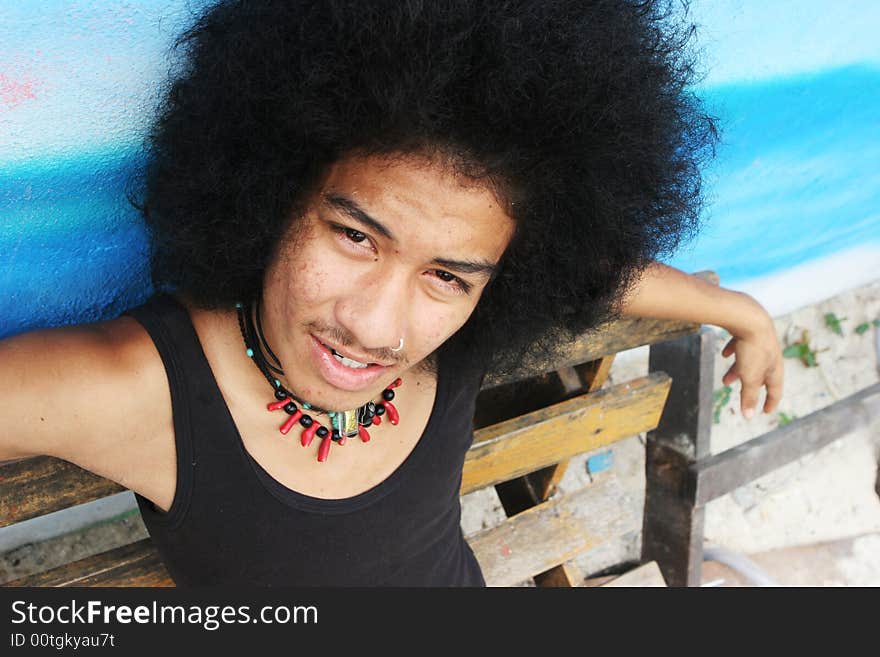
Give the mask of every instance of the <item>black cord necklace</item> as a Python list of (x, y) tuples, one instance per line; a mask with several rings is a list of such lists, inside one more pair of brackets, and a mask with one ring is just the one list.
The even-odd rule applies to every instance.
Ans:
[[(262, 331), (259, 296), (253, 307), (251, 303), (236, 303), (239, 325), (248, 355), (273, 388), (276, 401), (266, 405), (269, 411), (283, 409), (289, 416), (278, 430), (285, 435), (298, 423), (302, 426), (301, 441), (302, 447), (308, 447), (316, 434), (321, 440), (317, 460), (326, 461), (332, 441), (344, 446), (347, 438), (358, 434), (362, 442), (369, 442), (370, 436), (366, 427), (381, 424), (382, 417), (387, 411), (389, 423), (398, 425), (399, 415), (391, 401), (395, 398), (394, 389), (402, 383), (399, 377), (382, 391), (382, 401), (376, 402), (371, 401), (356, 409), (341, 411), (331, 411), (314, 406), (301, 400), (283, 386), (278, 376), (285, 376), (282, 364), (269, 346)], [(329, 418), (330, 429), (309, 414), (303, 413), (304, 409), (316, 415), (326, 414)], [(266, 354), (274, 361), (275, 366), (267, 360)]]

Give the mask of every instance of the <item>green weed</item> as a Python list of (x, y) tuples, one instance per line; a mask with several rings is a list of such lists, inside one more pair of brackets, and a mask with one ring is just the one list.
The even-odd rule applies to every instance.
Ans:
[(816, 354), (828, 350), (828, 348), (817, 351), (811, 348), (809, 344), (809, 332), (804, 328), (801, 340), (785, 347), (783, 351), (783, 356), (787, 358), (797, 358), (801, 360), (806, 367), (817, 367)]
[(848, 318), (844, 317), (839, 319), (833, 312), (829, 312), (824, 315), (825, 324), (829, 328), (835, 333), (842, 336), (843, 332), (840, 323)]
[(868, 331), (871, 326), (880, 327), (880, 319), (874, 319), (869, 322), (867, 321), (860, 324), (854, 329), (857, 334), (861, 335)]
[(791, 423), (798, 416), (790, 416), (783, 412), (779, 412), (779, 419), (778, 426), (783, 427)]
[(716, 390), (713, 395), (714, 403), (714, 414), (713, 412), (714, 423), (717, 424), (720, 422), (720, 413), (722, 409), (730, 400), (732, 389), (730, 385), (725, 385), (720, 389)]

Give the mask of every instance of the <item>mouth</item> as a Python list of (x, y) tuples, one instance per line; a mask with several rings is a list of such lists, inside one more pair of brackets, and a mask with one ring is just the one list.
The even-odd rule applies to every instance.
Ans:
[(354, 369), (364, 369), (371, 366), (388, 367), (393, 363), (379, 363), (368, 359), (357, 354), (347, 353), (337, 349), (331, 345), (325, 342), (319, 340), (322, 346), (324, 347), (332, 354), (334, 358), (345, 366)]
[(366, 369), (371, 363), (364, 363), (344, 356), (328, 345), (322, 343), (340, 363), (347, 367), (355, 369)]
[(343, 352), (311, 335), (312, 341), (312, 355), (316, 367), (326, 382), (340, 389), (351, 391), (358, 391), (375, 384), (380, 377), (385, 376), (389, 366), (373, 362), (357, 354)]

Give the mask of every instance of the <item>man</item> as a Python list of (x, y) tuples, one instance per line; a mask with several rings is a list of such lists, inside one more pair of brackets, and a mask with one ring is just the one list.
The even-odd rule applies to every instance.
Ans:
[(483, 585), (482, 574), (461, 533), (458, 493), (476, 395), (486, 370), (512, 368), (525, 354), (546, 352), (565, 337), (619, 314), (677, 318), (724, 326), (734, 336), (724, 352), (737, 357), (724, 382), (743, 381), (743, 410), (752, 409), (766, 385), (765, 412), (776, 409), (782, 389), (781, 355), (771, 319), (749, 296), (708, 285), (653, 260), (696, 229), (700, 201), (698, 163), (714, 142), (714, 125), (685, 90), (691, 74), (678, 28), (664, 17), (663, 7), (629, 3), (335, 2), (227, 2), (211, 7), (182, 38), (187, 63), (171, 87), (147, 146), (150, 158), (135, 195), (151, 233), (155, 298), (112, 321), (25, 334), (0, 343), (2, 377), (22, 382), (0, 401), (0, 420), (15, 430), (0, 437), (0, 458), (51, 453), (135, 490), (146, 525), (177, 584), (256, 583), (266, 585)]

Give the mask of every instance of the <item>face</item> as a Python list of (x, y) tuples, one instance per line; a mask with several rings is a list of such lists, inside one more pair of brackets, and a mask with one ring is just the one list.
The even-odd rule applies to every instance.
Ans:
[(332, 165), (307, 201), (304, 210), (281, 245), (266, 274), (263, 293), (263, 329), (269, 343), (285, 368), (285, 385), (304, 400), (325, 408), (339, 410), (353, 408), (376, 398), (389, 383), (417, 367), (468, 320), (513, 234), (514, 224), (490, 189), (461, 179), (443, 165), (412, 157), (404, 159), (351, 156)]

